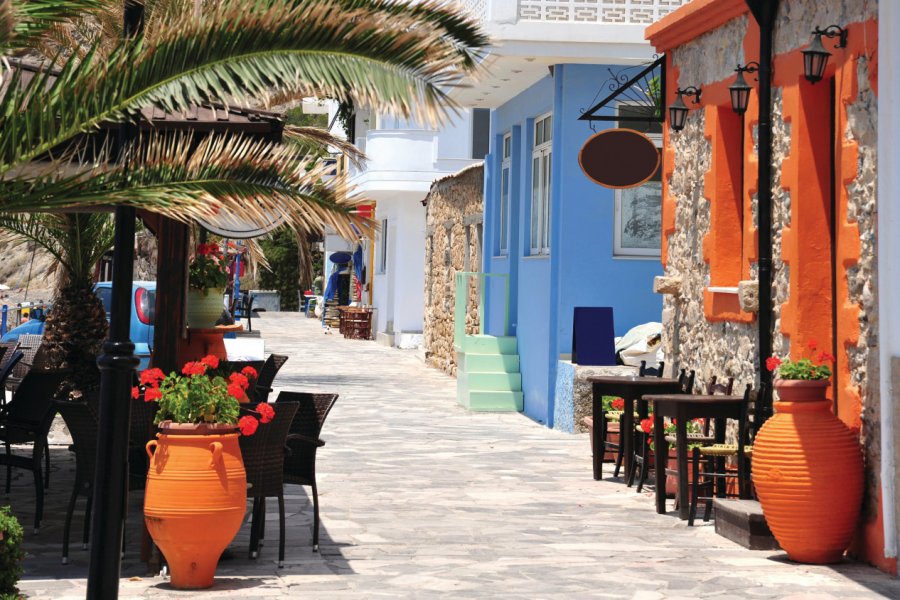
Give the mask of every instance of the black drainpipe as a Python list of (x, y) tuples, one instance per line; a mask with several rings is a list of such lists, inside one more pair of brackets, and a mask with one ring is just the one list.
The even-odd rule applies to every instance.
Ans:
[(760, 29), (759, 54), (759, 66), (758, 175), (758, 268), (759, 302), (758, 322), (760, 383), (764, 385), (764, 394), (757, 400), (758, 427), (773, 414), (772, 403), (772, 375), (766, 367), (766, 359), (772, 355), (773, 330), (772, 281), (772, 179), (771, 169), (772, 151), (771, 117), (772, 107), (772, 46), (774, 22), (780, 0), (745, 0)]

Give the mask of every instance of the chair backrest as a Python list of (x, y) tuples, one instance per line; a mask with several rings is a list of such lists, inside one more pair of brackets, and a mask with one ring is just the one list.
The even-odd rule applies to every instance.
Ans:
[(642, 360), (640, 365), (639, 372), (639, 377), (647, 377), (651, 376), (662, 377), (663, 375), (665, 363), (663, 362), (658, 363), (656, 368), (651, 367), (647, 367), (646, 361)]
[(259, 375), (253, 393), (253, 400), (257, 402), (263, 402), (267, 401), (268, 396), (271, 391), (275, 376), (289, 358), (284, 355), (270, 354), (260, 370)]
[(93, 407), (88, 402), (63, 401), (57, 400), (52, 403), (65, 422), (73, 441), (76, 458), (76, 485), (92, 484), (94, 477), (96, 465), (96, 456), (99, 424), (97, 415)]
[[(303, 436), (309, 440), (318, 441), (324, 422), (338, 398), (338, 394), (281, 391), (276, 400), (276, 406), (288, 402), (297, 403), (299, 407), (291, 426), (290, 433)], [(317, 444), (298, 440), (288, 440), (287, 445), (291, 452), (284, 459), (285, 482), (310, 486), (314, 478)]]
[(727, 380), (727, 383), (719, 383), (717, 376), (714, 375), (707, 384), (707, 388), (706, 393), (709, 395), (731, 395), (733, 391), (734, 378), (730, 376)]
[(12, 372), (11, 377), (14, 380), (21, 381), (34, 366), (40, 362), (39, 357), (39, 353), (41, 346), (42, 336), (33, 334), (24, 334), (19, 337), (19, 343), (18, 350), (24, 354), (23, 358)]
[(68, 372), (63, 370), (46, 371), (42, 370), (31, 370), (16, 389), (10, 401), (4, 409), (4, 413), (12, 420), (25, 421), (40, 424), (42, 431), (45, 425), (48, 430), (55, 412), (52, 402), (53, 396), (61, 384)]
[(286, 450), (286, 440), (291, 424), (298, 408), (297, 403), (283, 403), (275, 408), (275, 416), (269, 423), (260, 424), (253, 436), (240, 436), (239, 442), (247, 477), (248, 487), (247, 496), (258, 498), (280, 496), (283, 492), (283, 469)]
[(18, 349), (18, 341), (11, 341), (9, 342), (0, 342), (0, 347), (5, 348), (5, 352), (3, 356), (0, 360), (0, 369), (2, 369), (16, 350)]
[(24, 355), (21, 351), (13, 351), (6, 361), (4, 361), (0, 367), (0, 392), (8, 379), (20, 361), (23, 359)]
[(682, 368), (679, 375), (678, 380), (681, 391), (686, 394), (691, 394), (693, 391), (695, 376), (696, 375), (695, 370), (692, 370), (688, 373), (687, 369)]

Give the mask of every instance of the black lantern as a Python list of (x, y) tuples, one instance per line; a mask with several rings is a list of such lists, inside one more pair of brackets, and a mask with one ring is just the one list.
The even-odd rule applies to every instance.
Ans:
[(838, 38), (835, 48), (846, 48), (848, 31), (836, 25), (832, 25), (824, 29), (817, 28), (812, 32), (814, 37), (808, 48), (802, 51), (804, 58), (804, 74), (807, 80), (813, 84), (819, 81), (823, 78), (828, 59), (831, 54), (823, 45), (821, 40), (822, 36), (830, 38)]
[(750, 73), (758, 72), (759, 64), (755, 62), (751, 62), (744, 66), (739, 66), (734, 70), (738, 73), (735, 81), (729, 88), (731, 98), (731, 102), (734, 112), (740, 115), (746, 111), (748, 106), (751, 87), (746, 81), (743, 75), (745, 72)]
[(677, 98), (669, 107), (670, 124), (673, 131), (680, 131), (684, 128), (686, 119), (689, 109), (683, 100), (683, 95), (694, 96), (693, 104), (699, 104), (701, 93), (701, 89), (692, 86), (687, 88), (677, 90)]

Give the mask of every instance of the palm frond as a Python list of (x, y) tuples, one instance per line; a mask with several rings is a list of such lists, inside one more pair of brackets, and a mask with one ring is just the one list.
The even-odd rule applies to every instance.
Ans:
[(8, 0), (16, 17), (15, 21), (14, 34), (9, 41), (6, 47), (14, 49), (23, 49), (32, 48), (47, 31), (56, 25), (67, 22), (84, 14), (102, 7), (109, 0)]
[[(15, 22), (12, 8), (10, 0), (0, 0), (0, 54), (2, 54), (11, 44), (15, 29)], [(0, 80), (1, 85), (3, 80)]]
[(35, 159), (69, 139), (109, 121), (123, 120), (143, 107), (155, 104), (173, 112), (193, 104), (258, 97), (273, 90), (286, 89), (312, 96), (353, 99), (355, 103), (426, 122), (438, 122), (445, 111), (455, 108), (443, 89), (470, 66), (454, 48), (441, 40), (436, 30), (409, 17), (372, 14), (363, 10), (348, 11), (328, 2), (288, 9), (283, 2), (271, 1), (272, 7), (257, 10), (231, 2), (198, 20), (192, 16), (173, 21), (151, 39), (124, 40), (105, 58), (96, 43), (80, 61), (68, 60), (54, 80), (48, 73), (7, 89), (0, 102), (0, 174), (18, 164)]
[(327, 130), (315, 127), (305, 127), (286, 125), (283, 132), (286, 143), (296, 143), (300, 149), (308, 151), (320, 151), (327, 154), (329, 147), (332, 147), (345, 156), (357, 167), (362, 168), (367, 159), (364, 153), (355, 145), (344, 139), (333, 135)]
[(138, 140), (123, 155), (122, 162), (110, 164), (102, 155), (93, 165), (84, 165), (81, 171), (73, 174), (74, 165), (65, 165), (56, 161), (42, 165), (42, 172), (35, 172), (36, 166), (18, 176), (0, 180), (0, 212), (94, 210), (120, 205), (146, 209), (183, 222), (191, 222), (214, 218), (221, 210), (260, 227), (280, 220), (301, 232), (321, 232), (326, 225), (351, 236), (354, 226), (366, 233), (373, 231), (373, 223), (356, 213), (356, 206), (365, 200), (352, 195), (352, 190), (344, 177), (324, 178), (326, 166), (308, 167), (303, 161), (297, 161), (290, 147), (236, 136), (209, 136), (198, 144), (190, 136), (170, 137), (152, 135)]
[(68, 261), (61, 243), (62, 232), (59, 228), (59, 215), (37, 214), (30, 215), (22, 214), (0, 214), (0, 242), (10, 247), (26, 244), (35, 244), (50, 253), (57, 263), (61, 264), (64, 268), (68, 268)]

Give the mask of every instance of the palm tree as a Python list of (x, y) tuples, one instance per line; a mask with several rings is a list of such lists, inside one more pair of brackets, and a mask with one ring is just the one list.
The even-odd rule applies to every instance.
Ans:
[[(352, 225), (367, 233), (373, 225), (353, 212), (359, 201), (343, 178), (323, 179), (323, 171), (296, 154), (296, 147), (214, 134), (197, 143), (195, 137), (148, 135), (126, 148), (107, 148), (88, 156), (86, 139), (102, 125), (134, 119), (142, 108), (154, 105), (172, 113), (200, 103), (260, 104), (266, 99), (286, 100), (303, 96), (329, 97), (428, 122), (437, 122), (450, 107), (446, 89), (463, 74), (474, 71), (486, 39), (471, 22), (439, 3), (426, 2), (409, 6), (381, 0), (233, 0), (205, 4), (201, 15), (185, 8), (185, 0), (149, 0), (147, 34), (122, 40), (116, 4), (103, 0), (0, 0), (0, 62), (14, 62), (21, 56), (49, 55), (44, 68), (29, 78), (22, 69), (0, 69), (0, 213), (58, 212), (128, 204), (188, 223), (226, 210), (254, 222), (265, 222), (277, 214), (300, 234), (320, 232), (325, 225), (352, 236)], [(83, 270), (102, 240), (77, 247), (58, 238), (50, 242), (44, 234), (51, 231), (69, 236), (83, 227), (100, 234), (102, 217), (82, 215), (7, 217), (8, 226), (47, 247), (57, 247), (67, 289), (74, 292), (71, 305), (58, 294), (50, 337), (59, 355), (78, 361), (95, 347), (95, 339), (66, 338), (86, 309), (94, 321)], [(329, 136), (300, 128), (289, 133), (308, 144), (337, 144)], [(85, 350), (70, 354), (73, 344)]]

